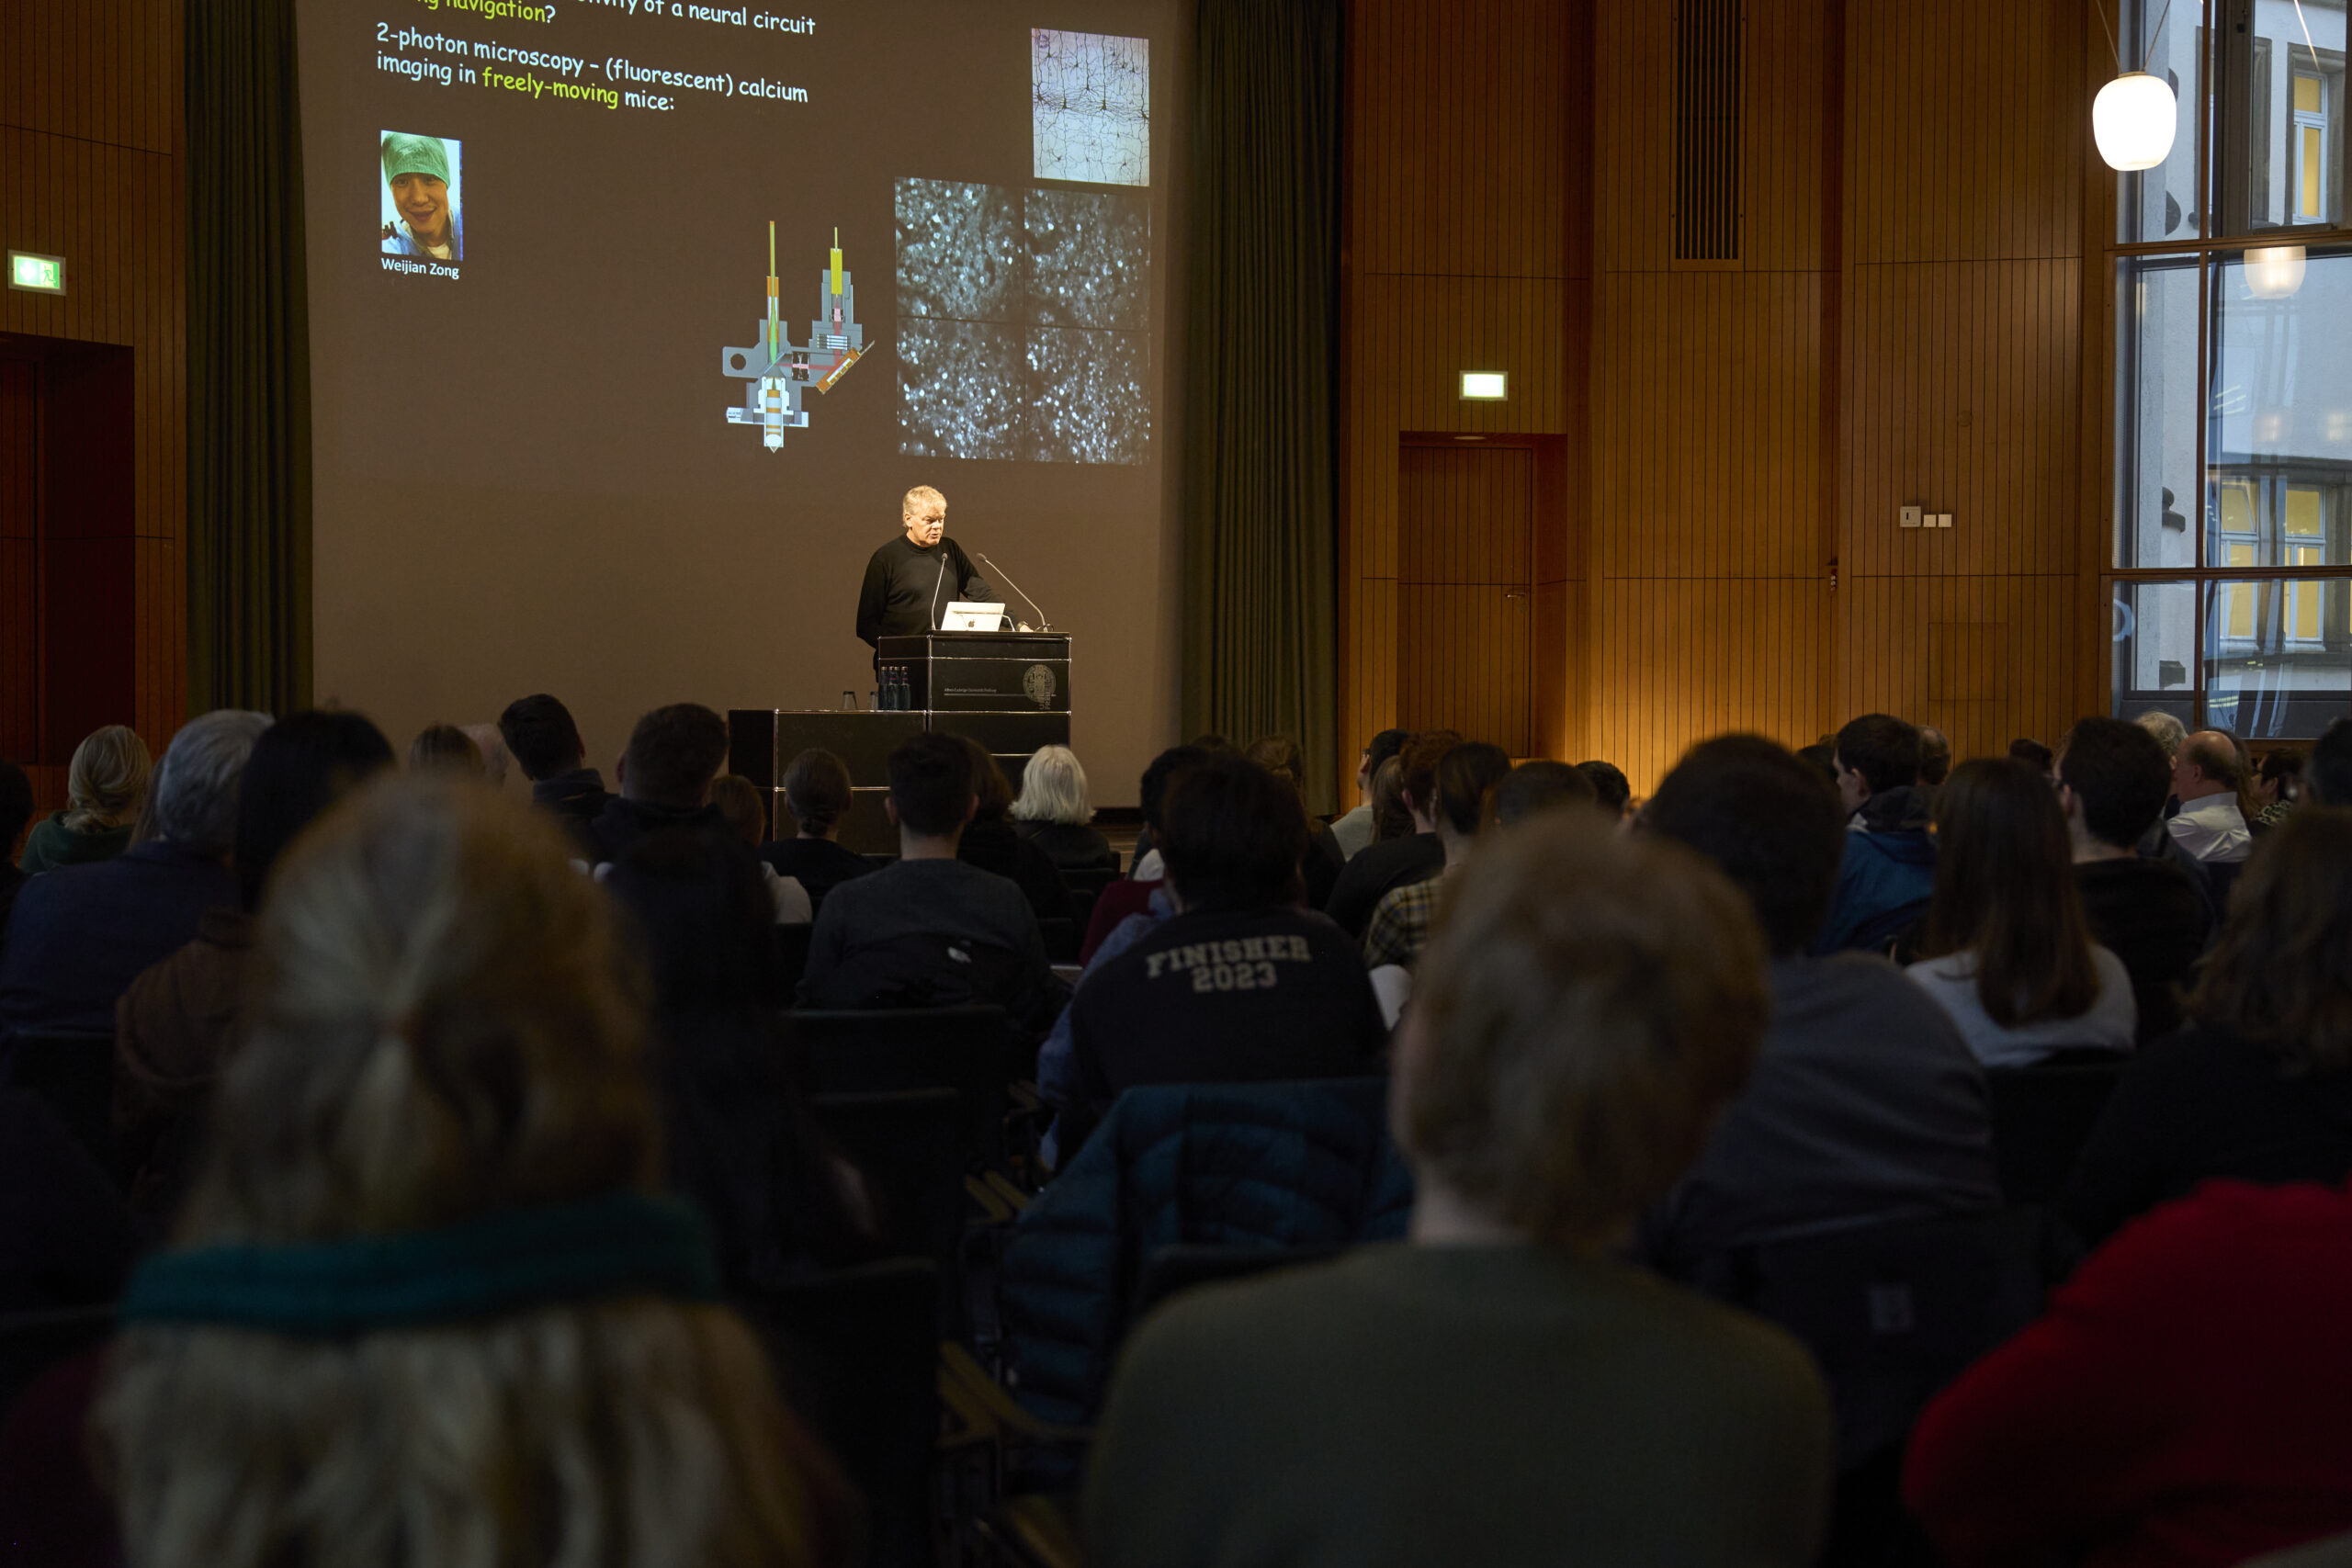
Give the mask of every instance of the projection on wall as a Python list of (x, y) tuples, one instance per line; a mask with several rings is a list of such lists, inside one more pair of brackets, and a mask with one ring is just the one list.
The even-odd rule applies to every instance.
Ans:
[(1149, 184), (1148, 39), (1033, 28), (1032, 57), (1034, 174), (1039, 179), (1138, 186)]
[(1142, 194), (1030, 189), (904, 178), (897, 186), (898, 281), (902, 454), (1090, 464), (1138, 464), (1147, 459), (1152, 431), (1150, 210)]

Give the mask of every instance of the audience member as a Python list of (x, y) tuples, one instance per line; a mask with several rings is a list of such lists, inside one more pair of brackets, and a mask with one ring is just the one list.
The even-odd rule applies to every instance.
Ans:
[(2214, 1182), (2143, 1219), (2094, 1255), (2052, 1298), (2047, 1315), (1966, 1372), (1924, 1412), (1908, 1447), (1904, 1495), (1952, 1568), (1996, 1568), (2029, 1563), (2231, 1565), (2271, 1561), (2270, 1551), (2352, 1530), (2352, 1358), (2343, 1354), (2343, 1325), (2352, 1311), (2352, 1196), (2340, 1187)]
[(503, 788), (509, 768), (512, 757), (497, 724), (492, 723), (462, 726), (460, 730), (477, 746), (482, 760), (483, 777), (493, 786)]
[(17, 894), (0, 961), (0, 1035), (17, 1032), (113, 1037), (116, 1002), (138, 974), (195, 937), (204, 910), (237, 905), (237, 885), (226, 863), (233, 843), (240, 777), (257, 737), (271, 724), (267, 715), (220, 709), (190, 721), (175, 738), (156, 771), (145, 820), (153, 836), (108, 861), (62, 867), (31, 880)]
[(2245, 784), (2231, 738), (2209, 729), (2187, 738), (2175, 760), (2172, 784), (2182, 808), (2168, 823), (2168, 830), (2196, 860), (2206, 864), (2231, 864), (2245, 861), (2252, 844), (2241, 800)]
[[(1138, 833), (1128, 874), (1130, 881), (1159, 881), (1163, 874), (1159, 855), (1154, 845), (1156, 830), (1148, 816)], [(1237, 755), (1237, 748), (1222, 734), (1210, 731), (1201, 733), (1186, 743), (1184, 748), (1205, 755)]]
[(1870, 714), (1850, 722), (1838, 732), (1834, 765), (1838, 795), (1850, 821), (1828, 915), (1811, 947), (1816, 954), (1849, 949), (1880, 952), (1925, 915), (1933, 889), (1937, 852), (1925, 801), (1917, 795), (1918, 732), (1906, 722), (1883, 714)]
[(28, 875), (17, 866), (17, 858), (28, 832), (36, 809), (28, 778), (17, 765), (0, 760), (0, 942), (4, 942), (8, 912), (17, 893)]
[(1981, 1062), (1990, 1068), (2030, 1066), (2062, 1048), (2087, 1047), (2128, 1052), (2136, 1041), (2137, 1010), (2130, 974), (2117, 954), (2089, 940), (2074, 877), (2067, 821), (2043, 771), (2022, 760), (1977, 759), (1961, 764), (1939, 792), (1934, 820), (1940, 848), (1920, 960), (1906, 971), (1950, 1016)]
[(1984, 1071), (1947, 1014), (1890, 963), (1858, 953), (1804, 956), (1838, 880), (1841, 844), (1858, 836), (1841, 829), (1842, 806), (1814, 768), (1761, 737), (1730, 735), (1695, 746), (1659, 786), (1642, 814), (1646, 831), (1682, 841), (1716, 863), (1748, 897), (1770, 950), (1771, 1014), (1752, 1077), (1729, 1105), (1694, 1168), (1645, 1224), (1640, 1249), (1671, 1277), (1717, 1281), (1734, 1248), (1838, 1228), (1998, 1206)]
[(673, 827), (734, 836), (711, 803), (712, 784), (726, 763), (729, 742), (724, 718), (706, 706), (682, 702), (650, 711), (637, 722), (618, 767), (618, 792), (585, 827), (594, 865), (617, 861), (638, 838)]
[(2158, 743), (2164, 751), (2168, 769), (2172, 764), (2188, 735), (2186, 726), (2178, 717), (2165, 710), (2152, 709), (2139, 714), (2132, 721), (2147, 731)]
[(2299, 810), (2258, 845), (2236, 887), (2230, 919), (2183, 1006), (2194, 1027), (2148, 1046), (2124, 1073), (2057, 1205), (2082, 1240), (2096, 1246), (2130, 1219), (2217, 1176), (2270, 1183), (2304, 1179), (2340, 1185), (2352, 1171), (2352, 811)]
[(778, 1286), (818, 1268), (863, 1262), (876, 1254), (854, 1173), (831, 1160), (785, 1066), (789, 1057), (777, 1019), (783, 996), (771, 931), (770, 897), (759, 875), (764, 865), (729, 853), (706, 835), (672, 829), (642, 837), (613, 868), (605, 885), (631, 914), (630, 935), (645, 954), (652, 983), (652, 1064), (667, 1122), (663, 1146), (670, 1186), (701, 1208), (711, 1224), (725, 1281), (730, 1289)]
[(1066, 995), (1048, 967), (1035, 916), (1017, 884), (957, 859), (957, 842), (977, 809), (974, 757), (968, 744), (955, 736), (931, 731), (910, 738), (890, 754), (888, 811), (899, 834), (899, 861), (831, 889), (817, 919), (800, 998), (816, 1008), (858, 1009), (998, 1003), (1034, 1038), (1048, 1029)]
[[(1922, 727), (1919, 731), (1919, 766), (1917, 788), (1931, 790), (1941, 784), (1950, 774), (1953, 761), (1951, 743), (1944, 732), (1933, 727)], [(1832, 762), (1834, 774), (1834, 745), (1824, 762)]]
[(1097, 896), (1079, 958), (1081, 964), (1091, 964), (1110, 935), (1134, 916), (1149, 914), (1164, 882), (1157, 851), (1151, 853), (1152, 865), (1147, 869), (1142, 863), (1142, 837), (1160, 831), (1160, 813), (1168, 785), (1179, 773), (1214, 754), (1195, 747), (1182, 746), (1165, 750), (1147, 767), (1139, 781), (1139, 807), (1144, 827), (1138, 838), (1137, 866), (1127, 879), (1114, 882)]
[(1068, 746), (1051, 745), (1038, 749), (1024, 767), (1021, 790), (1010, 812), (1016, 832), (1043, 852), (1058, 871), (1119, 870), (1119, 853), (1103, 835), (1090, 825), (1094, 812), (1090, 803), (1086, 773), (1075, 753)]
[(532, 802), (561, 817), (585, 849), (594, 849), (586, 828), (605, 810), (609, 798), (598, 771), (586, 765), (582, 737), (567, 707), (553, 695), (539, 694), (515, 700), (503, 712), (497, 726), (507, 748), (531, 785)]
[(1048, 855), (1016, 831), (1008, 816), (1014, 799), (1010, 784), (992, 754), (977, 741), (965, 740), (972, 754), (976, 807), (958, 841), (957, 859), (1012, 881), (1019, 886), (1039, 921), (1075, 918), (1069, 892)]
[(1559, 807), (1580, 806), (1590, 808), (1598, 806), (1598, 797), (1587, 774), (1572, 765), (1548, 759), (1535, 759), (1520, 764), (1495, 786), (1492, 798), (1496, 826), (1509, 829)]
[(1307, 822), (1308, 840), (1301, 866), (1306, 901), (1310, 908), (1320, 909), (1328, 903), (1332, 887), (1348, 857), (1330, 828), (1317, 819), (1306, 801), (1304, 754), (1297, 739), (1284, 733), (1253, 740), (1244, 752), (1245, 757), (1292, 787), (1299, 796)]
[(1835, 743), (1832, 739), (1815, 743), (1797, 750), (1794, 755), (1819, 773), (1824, 781), (1835, 791), (1838, 784), (1838, 775), (1836, 761), (1837, 751)]
[(1403, 799), (1403, 769), (1400, 756), (1392, 756), (1380, 763), (1374, 775), (1372, 801), (1374, 829), (1371, 842), (1381, 843), (1409, 836), (1417, 830), (1411, 815)]
[(1400, 751), (1400, 798), (1413, 819), (1415, 831), (1409, 836), (1375, 844), (1347, 862), (1323, 908), (1352, 940), (1361, 942), (1381, 898), (1396, 888), (1435, 876), (1444, 865), (1444, 850), (1435, 832), (1437, 765), (1447, 752), (1464, 742), (1457, 731), (1433, 728), (1414, 734)]
[(22, 852), (21, 868), (28, 876), (64, 866), (91, 863), (114, 858), (128, 849), (149, 792), (152, 766), (150, 752), (142, 739), (128, 727), (114, 724), (93, 732), (77, 746), (69, 764), (67, 789), (68, 806), (34, 827)]
[(1390, 728), (1376, 734), (1363, 750), (1355, 780), (1360, 803), (1330, 823), (1331, 830), (1345, 858), (1351, 858), (1377, 839), (1374, 800), (1375, 780), (1382, 765), (1398, 753), (1410, 732)]
[(2352, 718), (2339, 718), (2332, 723), (2313, 748), (2303, 776), (2303, 792), (2311, 803), (2352, 807)]
[(160, 1237), (176, 1211), (195, 1155), (195, 1138), (251, 996), (253, 929), (272, 870), (299, 833), (342, 795), (395, 761), (390, 744), (373, 723), (354, 712), (305, 711), (274, 723), (254, 741), (238, 789), (232, 859), (238, 901), (200, 911), (193, 939), (137, 976), (116, 1006), (113, 1127), (118, 1168), (128, 1181), (133, 1212)]
[(1399, 1046), (1392, 1119), (1418, 1178), (1410, 1238), (1240, 1285), (1187, 1292), (1146, 1321), (1128, 1342), (1098, 1429), (1084, 1506), (1088, 1560), (1102, 1568), (1171, 1568), (1280, 1562), (1363, 1565), (1546, 1562), (1578, 1557), (1660, 1563), (1810, 1564), (1820, 1541), (1829, 1483), (1831, 1419), (1817, 1371), (1781, 1332), (1607, 1258), (1622, 1228), (1687, 1165), (1752, 1060), (1768, 998), (1755, 928), (1724, 880), (1675, 846), (1618, 836), (1572, 812), (1526, 826), (1463, 872), (1456, 913), (1432, 946)]
[(2130, 974), (2138, 1020), (2135, 1040), (2143, 1044), (2178, 1027), (2177, 989), (2205, 947), (2214, 924), (2206, 894), (2190, 874), (2170, 860), (2140, 855), (2134, 847), (2159, 821), (2170, 786), (2170, 772), (2160, 744), (2143, 726), (2104, 716), (2080, 720), (2064, 737), (2054, 765), (2060, 807), (2066, 818), (2075, 883), (2091, 939), (2116, 954)]
[(2046, 777), (2050, 773), (2055, 756), (2050, 747), (2035, 739), (2022, 738), (2011, 740), (2007, 754), (2009, 760), (2022, 763), (2037, 774)]
[(1446, 883), (1465, 861), (1492, 793), (1512, 773), (1509, 756), (1500, 747), (1473, 741), (1452, 749), (1441, 759), (1436, 774), (1436, 834), (1443, 849), (1443, 864), (1438, 875), (1391, 890), (1377, 904), (1363, 945), (1364, 961), (1369, 969), (1389, 964), (1412, 969), (1427, 943)]
[(2260, 810), (2248, 823), (2250, 831), (2257, 835), (2278, 826), (2298, 804), (2306, 756), (2301, 750), (2280, 748), (2265, 754), (2251, 783), (2254, 801)]
[(413, 739), (407, 755), (407, 768), (413, 772), (447, 771), (463, 775), (487, 778), (487, 771), (480, 746), (464, 729), (442, 722), (427, 726)]
[(323, 1559), (372, 1563), (522, 1562), (579, 1553), (622, 1563), (805, 1564), (837, 1553), (833, 1490), (776, 1398), (760, 1343), (718, 1299), (720, 1280), (698, 1217), (658, 1190), (661, 1130), (642, 1071), (643, 1020), (619, 959), (606, 898), (571, 869), (558, 829), (466, 782), (429, 777), (380, 783), (335, 811), (287, 860), (262, 915), (254, 1027), (222, 1082), (209, 1156), (172, 1251), (148, 1261), (132, 1282), (97, 1419), (106, 1468), (117, 1478), (127, 1560), (156, 1568), (241, 1568)]
[(1594, 787), (1598, 807), (1613, 818), (1622, 818), (1629, 813), (1631, 807), (1631, 785), (1625, 774), (1612, 763), (1600, 760), (1591, 760), (1576, 764)]
[(782, 822), (776, 824), (780, 836), (763, 850), (763, 858), (777, 874), (797, 879), (807, 890), (814, 907), (820, 910), (827, 895), (841, 883), (865, 875), (876, 869), (873, 862), (839, 845), (833, 839), (854, 801), (853, 785), (847, 768), (834, 753), (814, 747), (797, 753), (786, 766), (781, 784), (786, 808), (794, 821), (794, 837), (781, 837)]
[(750, 780), (739, 774), (725, 772), (712, 781), (711, 801), (729, 832), (755, 852), (768, 840), (767, 814), (760, 791)]
[(1074, 1106), (1098, 1115), (1120, 1090), (1138, 1083), (1261, 1081), (1363, 1075), (1378, 1070), (1387, 1034), (1359, 954), (1328, 919), (1295, 907), (1308, 821), (1292, 784), (1243, 758), (1208, 758), (1182, 773), (1170, 786), (1163, 811), (1170, 916), (1096, 972), (1071, 1000)]

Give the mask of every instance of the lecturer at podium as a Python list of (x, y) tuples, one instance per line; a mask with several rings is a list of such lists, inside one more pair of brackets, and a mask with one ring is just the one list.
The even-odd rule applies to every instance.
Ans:
[(880, 546), (868, 561), (857, 612), (856, 631), (860, 639), (876, 648), (880, 637), (913, 635), (936, 627), (939, 613), (951, 602), (987, 600), (989, 589), (955, 542), (944, 537), (945, 502), (940, 491), (926, 485), (908, 491), (902, 503), (903, 536)]

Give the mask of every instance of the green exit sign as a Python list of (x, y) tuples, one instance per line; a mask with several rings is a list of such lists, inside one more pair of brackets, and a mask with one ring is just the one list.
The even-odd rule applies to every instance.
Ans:
[(65, 291), (63, 258), (11, 250), (8, 254), (10, 288), (59, 294)]

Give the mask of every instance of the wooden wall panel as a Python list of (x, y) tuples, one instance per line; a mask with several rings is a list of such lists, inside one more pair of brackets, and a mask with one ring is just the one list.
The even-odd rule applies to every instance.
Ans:
[[(1440, 6), (1422, 0), (1358, 0), (1351, 15), (1350, 119), (1340, 576), (1340, 748), (1343, 753), (1398, 721), (1399, 495), (1404, 437), (1418, 432), (1557, 436), (1579, 425), (1584, 388), (1567, 310), (1570, 288), (1589, 246), (1589, 159), (1577, 156), (1585, 96), (1572, 90), (1572, 62), (1585, 48), (1586, 6), (1487, 0)], [(1461, 372), (1498, 369), (1510, 378), (1507, 401), (1466, 403), (1458, 397)], [(1581, 462), (1567, 461), (1563, 483), (1581, 488)], [(1422, 593), (1416, 611), (1434, 615), (1435, 599)], [(1568, 497), (1546, 498), (1564, 515)], [(1418, 687), (1412, 702), (1436, 701)]]
[[(0, 228), (11, 247), (63, 255), (68, 262), (68, 293), (59, 298), (0, 289), (0, 333), (127, 346), (134, 353), (134, 559), (123, 573), (131, 594), (135, 713), (124, 715), (159, 752), (185, 716), (185, 197), (182, 156), (183, 7), (175, 0), (13, 0), (0, 7)], [(53, 769), (42, 769), (36, 787), (49, 789)]]
[[(1560, 432), (1568, 485), (1566, 570), (1538, 572), (1538, 643), (1589, 650), (1534, 671), (1547, 747), (1617, 761), (1645, 792), (1692, 739), (1738, 728), (1800, 744), (1876, 707), (1948, 728), (1965, 751), (2063, 730), (2098, 648), (2084, 622), (2098, 556), (2085, 546), (2083, 251), (2095, 27), (2085, 6), (2019, 0), (1928, 8), (1838, 0), (1746, 0), (1739, 260), (1679, 265), (1672, 259), (1676, 6), (1482, 0), (1458, 29), (1447, 6), (1357, 0), (1351, 74), (1351, 289), (1345, 353), (1342, 709), (1352, 742), (1399, 713), (1390, 642), (1398, 628), (1397, 433)], [(1543, 75), (1510, 53), (1559, 37), (1568, 48), (1554, 69), (1565, 113), (1519, 99)], [(1463, 367), (1510, 369), (1512, 405), (1461, 405), (1452, 378)], [(1956, 515), (1951, 531), (1901, 531), (1895, 513), (1907, 501)], [(1484, 199), (1555, 206), (1539, 212), (1482, 213)], [(1558, 166), (1556, 196), (1535, 187)]]

